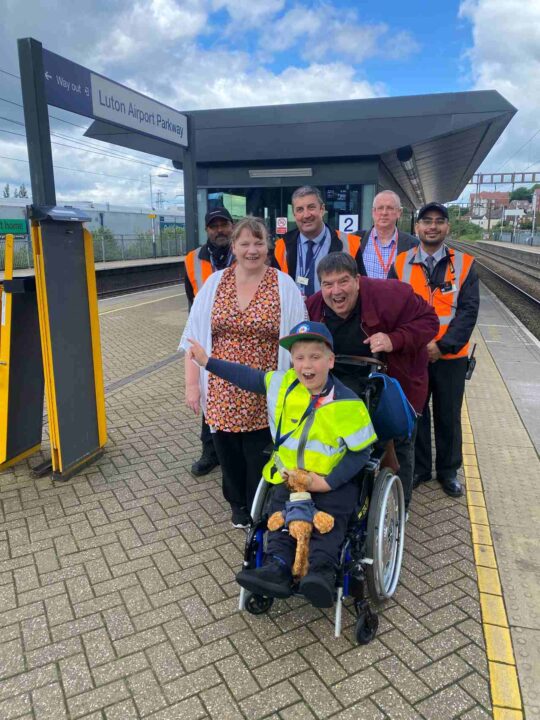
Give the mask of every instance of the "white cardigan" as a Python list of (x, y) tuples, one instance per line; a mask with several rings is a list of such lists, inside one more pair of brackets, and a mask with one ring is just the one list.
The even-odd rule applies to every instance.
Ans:
[[(196, 339), (202, 346), (210, 357), (212, 349), (211, 324), (211, 315), (217, 288), (224, 270), (213, 273), (205, 282), (201, 290), (197, 293), (179, 344), (178, 350), (186, 352), (190, 347), (187, 338)], [(307, 318), (307, 312), (303, 297), (291, 277), (282, 271), (276, 270), (278, 277), (278, 283), (281, 313), (280, 320), (280, 337), (287, 335), (292, 327)], [(199, 377), (202, 410), (206, 415), (206, 405), (208, 382), (208, 374), (205, 370), (201, 370)], [(290, 366), (290, 353), (280, 345), (278, 355), (278, 370), (287, 370)]]

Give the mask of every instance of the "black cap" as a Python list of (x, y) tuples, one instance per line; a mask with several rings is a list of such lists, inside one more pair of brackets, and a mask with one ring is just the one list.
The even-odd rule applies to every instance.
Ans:
[(442, 214), (444, 218), (449, 219), (448, 209), (443, 204), (436, 202), (430, 202), (421, 207), (418, 212), (417, 216), (417, 220), (420, 220), (425, 214), (431, 210), (437, 210)]
[(219, 207), (205, 214), (205, 227), (207, 227), (214, 219), (221, 218), (233, 223), (233, 219), (228, 210), (223, 207)]

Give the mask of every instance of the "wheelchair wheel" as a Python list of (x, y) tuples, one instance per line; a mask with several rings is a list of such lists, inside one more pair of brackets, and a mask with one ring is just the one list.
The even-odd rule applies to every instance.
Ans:
[(260, 615), (269, 611), (273, 604), (274, 598), (264, 596), (252, 593), (247, 593), (245, 600), (245, 608), (251, 615)]
[(402, 560), (404, 543), (405, 509), (403, 490), (400, 478), (387, 468), (382, 468), (375, 481), (369, 510), (366, 543), (366, 557), (372, 559), (372, 563), (366, 565), (366, 576), (370, 595), (373, 601), (380, 603), (393, 595), (398, 584)]

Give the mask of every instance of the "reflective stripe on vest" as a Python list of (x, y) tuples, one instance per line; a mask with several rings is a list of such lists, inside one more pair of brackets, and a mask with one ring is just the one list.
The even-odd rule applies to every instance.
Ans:
[(210, 262), (200, 258), (202, 247), (200, 247), (190, 252), (185, 259), (185, 266), (187, 274), (195, 295), (200, 291), (204, 283), (213, 272), (212, 266)]
[[(456, 287), (454, 291), (443, 294), (440, 288), (431, 289), (427, 281), (423, 264), (415, 261), (419, 249), (415, 247), (398, 255), (395, 262), (395, 270), (399, 279), (411, 285), (414, 291), (429, 303), (436, 311), (440, 325), (439, 331), (434, 339), (439, 340), (446, 332), (450, 323), (455, 317), (460, 290), (469, 272), (474, 260), (473, 256), (451, 249), (446, 267), (444, 281)], [(470, 343), (466, 343), (456, 354), (449, 353), (441, 356), (445, 359), (452, 359), (467, 356)]]
[[(359, 451), (376, 441), (376, 436), (364, 403), (358, 399), (348, 399), (333, 401), (321, 406), (312, 412), (300, 426), (297, 424), (308, 406), (311, 399), (309, 391), (299, 383), (287, 395), (287, 391), (296, 378), (296, 372), (292, 369), (286, 372), (276, 371), (267, 373), (265, 377), (269, 425), (274, 442), (276, 435), (276, 428), (281, 417), (281, 431), (284, 435), (292, 431), (276, 451), (283, 465), (288, 468), (298, 467), (314, 471), (322, 475), (328, 475), (343, 457), (347, 450)], [(279, 483), (283, 480), (278, 472), (274, 470), (274, 454), (263, 470), (263, 475), (268, 482)]]
[(347, 234), (337, 230), (337, 234), (342, 243), (343, 247), (343, 251), (355, 258), (360, 248), (361, 242), (361, 237), (353, 234)]
[(279, 238), (276, 242), (274, 250), (274, 256), (278, 264), (281, 271), (288, 274), (288, 265), (287, 261), (285, 240), (283, 238)]

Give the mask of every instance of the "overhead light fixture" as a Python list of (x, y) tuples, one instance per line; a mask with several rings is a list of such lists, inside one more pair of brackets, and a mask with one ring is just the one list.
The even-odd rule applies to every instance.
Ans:
[(419, 176), (415, 161), (412, 147), (410, 145), (399, 148), (396, 152), (397, 157), (403, 168), (406, 174), (408, 179), (421, 202), (421, 204), (425, 204), (425, 197), (422, 185)]
[(285, 177), (310, 177), (314, 174), (312, 168), (271, 168), (267, 169), (249, 169), (249, 178), (262, 178)]

